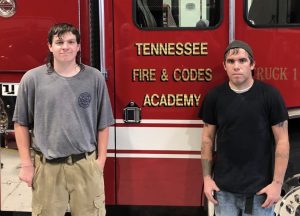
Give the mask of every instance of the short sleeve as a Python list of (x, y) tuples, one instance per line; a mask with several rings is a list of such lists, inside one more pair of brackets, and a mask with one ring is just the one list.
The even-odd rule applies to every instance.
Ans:
[(269, 97), (270, 108), (269, 117), (271, 125), (273, 126), (288, 119), (288, 114), (287, 109), (285, 105), (284, 101), (278, 90), (274, 88), (273, 87), (270, 91), (270, 99)]
[(97, 124), (98, 130), (103, 129), (113, 124), (114, 124), (114, 119), (111, 104), (109, 95), (106, 83), (104, 78), (99, 72), (100, 76), (98, 92), (98, 115)]
[(29, 74), (25, 74), (22, 78), (19, 86), (18, 91), (16, 102), (16, 104), (13, 117), (13, 121), (25, 126), (32, 128), (33, 126), (34, 105), (35, 97), (34, 93), (35, 91), (35, 87), (33, 79)]
[(199, 117), (206, 123), (214, 125), (217, 125), (216, 112), (216, 101), (215, 92), (209, 92), (205, 97), (203, 101), (199, 111), (198, 116)]

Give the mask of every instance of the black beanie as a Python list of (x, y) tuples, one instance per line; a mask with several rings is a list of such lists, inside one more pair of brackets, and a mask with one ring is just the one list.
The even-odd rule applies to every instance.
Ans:
[(226, 53), (231, 49), (237, 48), (241, 48), (245, 50), (249, 55), (250, 56), (253, 58), (253, 52), (250, 46), (246, 43), (242, 41), (238, 40), (235, 40), (233, 41), (229, 44), (225, 50), (224, 55), (224, 57)]

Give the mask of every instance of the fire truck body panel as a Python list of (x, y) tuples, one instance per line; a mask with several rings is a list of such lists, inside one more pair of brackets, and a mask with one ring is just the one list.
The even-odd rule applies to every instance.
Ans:
[(242, 1), (236, 1), (236, 8), (240, 8), (236, 12), (236, 20), (235, 37), (246, 41), (252, 46), (256, 61), (257, 62), (255, 74), (255, 78), (270, 83), (279, 89), (285, 100), (286, 105), (288, 108), (299, 107), (300, 95), (291, 93), (300, 92), (299, 71), (300, 70), (298, 62), (300, 57), (300, 46), (298, 42), (299, 32), (299, 26), (292, 25), (290, 28), (272, 28), (270, 27), (266, 28), (258, 27), (254, 28), (245, 22), (245, 15), (244, 11), (246, 6)]
[[(297, 165), (299, 153), (299, 137), (295, 131), (299, 131), (300, 103), (299, 93), (300, 88), (299, 73), (300, 46), (298, 40), (300, 34), (299, 25), (287, 26), (278, 26), (254, 24), (248, 16), (255, 2), (250, 0), (241, 1), (229, 0), (220, 1), (208, 0), (195, 1), (171, 0), (116, 0), (112, 1), (106, 0), (93, 1), (77, 0), (56, 1), (18, 0), (16, 4), (16, 13), (11, 17), (0, 18), (1, 50), (0, 56), (1, 66), (0, 70), (1, 96), (6, 104), (6, 112), (12, 117), (15, 98), (8, 95), (12, 87), (15, 95), (19, 80), (26, 71), (45, 62), (47, 52), (47, 30), (56, 22), (71, 22), (80, 28), (82, 38), (81, 47), (82, 62), (99, 68), (105, 76), (117, 124), (110, 128), (110, 137), (105, 172), (106, 203), (110, 206), (162, 206), (202, 208), (205, 204), (204, 200), (201, 161), (201, 136), (203, 121), (197, 117), (199, 108), (206, 93), (212, 88), (227, 79), (222, 65), (224, 50), (230, 40), (234, 38), (247, 41), (252, 46), (256, 62), (255, 78), (269, 83), (277, 87), (283, 96), (291, 115), (294, 120), (291, 124), (292, 147), (291, 158), (287, 178), (298, 179), (297, 175), (300, 171)], [(8, 201), (17, 200), (18, 193), (24, 195), (23, 190), (17, 190), (18, 183), (15, 169), (12, 178), (1, 180), (1, 211), (29, 211), (31, 192), (27, 190), (27, 201), (12, 205)], [(201, 16), (210, 20), (210, 26), (202, 27), (188, 26), (189, 21), (195, 24), (197, 20), (192, 14), (201, 6)], [(8, 149), (15, 149), (12, 126), (10, 122), (8, 131), (2, 141)], [(12, 179), (16, 180), (15, 185), (9, 188), (7, 183)], [(286, 192), (290, 191), (292, 186), (286, 186)], [(13, 167), (17, 167), (19, 162), (15, 160)], [(168, 4), (172, 6), (171, 14)], [(9, 193), (15, 189), (15, 193)]]
[[(121, 5), (118, 1), (114, 1), (114, 33), (115, 63), (116, 125), (116, 148), (117, 176), (116, 180), (117, 194), (117, 203), (123, 205), (152, 205), (175, 206), (198, 206), (201, 202), (201, 190), (202, 184), (200, 162), (200, 140), (202, 122), (197, 120), (198, 104), (196, 99), (190, 101), (190, 107), (174, 97), (180, 98), (184, 95), (203, 99), (199, 92), (205, 92), (215, 84), (205, 81), (205, 70), (211, 70), (217, 73), (213, 79), (220, 82), (226, 77), (220, 64), (213, 64), (217, 61), (222, 62), (222, 53), (217, 51), (223, 48), (228, 40), (228, 36), (224, 20), (220, 27), (210, 31), (186, 31), (175, 29), (168, 31), (162, 29), (150, 30), (138, 28), (131, 14), (126, 11), (132, 11), (132, 0), (127, 0)], [(141, 45), (172, 44), (200, 43), (209, 44), (208, 53), (215, 58), (207, 58), (206, 53), (202, 56), (180, 55), (175, 56), (163, 55), (156, 56), (152, 55), (143, 55)], [(134, 101), (142, 110), (142, 121), (138, 124), (124, 124), (123, 117), (123, 110), (130, 101)], [(166, 103), (162, 97), (166, 96)], [(174, 104), (177, 100), (178, 104)]]
[(61, 3), (58, 1), (45, 1), (43, 5), (37, 0), (30, 1), (30, 5), (27, 0), (19, 0), (16, 4), (16, 14), (11, 18), (1, 18), (1, 33), (2, 37), (1, 44), (2, 54), (3, 52), (1, 71), (10, 71), (14, 72), (21, 71), (26, 71), (41, 64), (43, 62), (45, 62), (45, 58), (48, 51), (47, 42), (47, 37), (45, 37), (51, 25), (56, 22), (61, 21), (74, 23), (74, 25), (79, 26), (79, 5), (74, 3), (72, 0), (67, 0), (65, 4), (69, 6), (66, 13), (66, 8), (57, 6)]

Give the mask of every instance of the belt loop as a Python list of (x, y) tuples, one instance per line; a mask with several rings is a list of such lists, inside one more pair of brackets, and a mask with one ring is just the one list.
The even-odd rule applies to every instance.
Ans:
[(67, 164), (72, 165), (73, 163), (73, 161), (72, 156), (68, 156), (67, 159)]
[(43, 155), (39, 156), (41, 157), (41, 160), (44, 165), (46, 162), (46, 157)]
[(89, 153), (87, 152), (85, 152), (85, 158), (88, 159)]
[(33, 150), (34, 152), (34, 158), (35, 160), (39, 159), (42, 164), (45, 164), (47, 160), (45, 156), (40, 152), (35, 150)]
[(244, 213), (246, 214), (250, 214), (251, 216), (253, 208), (253, 203), (254, 195), (250, 195), (252, 196), (247, 196), (246, 199), (245, 204), (245, 208)]

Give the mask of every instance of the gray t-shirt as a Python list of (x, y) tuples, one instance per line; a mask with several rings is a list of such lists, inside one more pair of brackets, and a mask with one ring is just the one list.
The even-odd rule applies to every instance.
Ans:
[(55, 72), (50, 70), (46, 65), (42, 65), (27, 72), (22, 78), (19, 88), (13, 120), (14, 121), (33, 130), (33, 148), (43, 153), (47, 159), (51, 159), (68, 156), (72, 154), (78, 154), (95, 150), (97, 145), (97, 134), (98, 130), (106, 128), (114, 123), (113, 115), (107, 88), (104, 78), (97, 69), (85, 65), (81, 65), (81, 71), (73, 77), (64, 77)]

